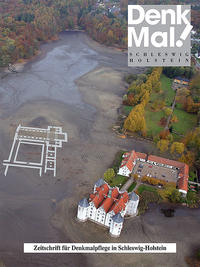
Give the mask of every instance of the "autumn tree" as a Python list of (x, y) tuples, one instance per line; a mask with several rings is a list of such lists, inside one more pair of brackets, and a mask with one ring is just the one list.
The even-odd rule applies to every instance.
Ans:
[(188, 133), (185, 137), (183, 141), (185, 145), (189, 150), (193, 150), (197, 152), (197, 154), (200, 150), (200, 127), (198, 127)]
[(169, 138), (170, 133), (169, 130), (162, 130), (159, 135), (160, 139), (164, 139), (168, 140)]
[(181, 162), (188, 164), (190, 167), (194, 164), (195, 160), (195, 153), (191, 151), (188, 151), (182, 155), (178, 160)]
[(184, 143), (178, 142), (173, 142), (171, 146), (170, 151), (172, 154), (176, 152), (179, 154), (182, 154), (183, 153), (185, 148)]
[(104, 173), (104, 177), (106, 181), (110, 180), (110, 179), (114, 178), (115, 174), (114, 169), (110, 168)]
[[(54, 39), (59, 32), (68, 28), (72, 28), (81, 24), (81, 17), (87, 16), (95, 2), (95, 0), (61, 0), (57, 1), (45, 0), (10, 0), (8, 1), (1, 1), (0, 6), (0, 66), (6, 66), (10, 63), (12, 63), (19, 59), (28, 58), (32, 57), (37, 52), (38, 48), (39, 42)], [(119, 28), (118, 32), (122, 30)], [(116, 26), (116, 23), (112, 23)], [(125, 34), (125, 28), (123, 31)]]
[(146, 132), (146, 124), (144, 114), (144, 106), (141, 104), (137, 105), (136, 105), (129, 114), (129, 115), (126, 119), (124, 123), (124, 129), (133, 132), (141, 132), (144, 136)]
[(132, 174), (131, 176), (135, 182), (136, 181), (137, 181), (139, 177), (138, 174)]
[(164, 139), (160, 139), (162, 140), (158, 141), (157, 146), (160, 151), (163, 152), (167, 151), (169, 146), (169, 141)]
[(113, 32), (114, 31), (110, 30), (108, 32), (108, 42), (111, 43), (113, 42), (114, 36)]
[(167, 106), (164, 110), (165, 114), (167, 117), (171, 115), (172, 113), (172, 109), (168, 107)]
[(168, 194), (168, 198), (172, 203), (176, 203), (180, 202), (181, 198), (181, 193), (176, 189), (175, 189)]
[(171, 123), (177, 123), (178, 121), (178, 119), (176, 115), (173, 115), (171, 119)]

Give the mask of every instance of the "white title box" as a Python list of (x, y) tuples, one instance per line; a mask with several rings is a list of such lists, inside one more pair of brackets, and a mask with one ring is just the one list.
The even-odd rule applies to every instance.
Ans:
[(24, 243), (24, 253), (176, 253), (176, 243)]

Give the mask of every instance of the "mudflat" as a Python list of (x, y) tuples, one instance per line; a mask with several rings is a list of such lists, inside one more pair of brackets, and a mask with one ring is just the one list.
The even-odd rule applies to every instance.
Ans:
[[(23, 70), (15, 74), (9, 74), (0, 80), (0, 133), (1, 161), (7, 159), (16, 127), (21, 123), (24, 126), (41, 127), (45, 128), (49, 125), (62, 126), (64, 132), (68, 133), (69, 140), (57, 154), (57, 178), (53, 177), (52, 173), (40, 177), (37, 170), (18, 168), (10, 168), (6, 177), (4, 175), (4, 166), (0, 167), (0, 260), (8, 267), (33, 267), (100, 266), (158, 266), (185, 266), (184, 257), (190, 253), (191, 246), (199, 243), (200, 239), (198, 235), (199, 223), (199, 211), (180, 208), (173, 218), (164, 218), (158, 206), (154, 206), (145, 215), (131, 219), (125, 221), (124, 228), (119, 239), (114, 239), (109, 236), (106, 229), (89, 222), (82, 224), (76, 221), (76, 210), (78, 201), (91, 192), (94, 182), (100, 178), (113, 161), (114, 155), (120, 149), (134, 149), (143, 152), (156, 153), (154, 146), (150, 143), (131, 139), (124, 140), (117, 137), (110, 129), (117, 119), (117, 110), (120, 105), (124, 89), (123, 74), (128, 73), (140, 73), (143, 69), (127, 68), (127, 54), (104, 47), (89, 39), (84, 33), (76, 32), (67, 32), (60, 35), (60, 40), (40, 46), (42, 51), (36, 58), (25, 65)], [(78, 254), (74, 255), (48, 254), (23, 254), (23, 242), (95, 242), (177, 242), (177, 254), (173, 255), (122, 255), (100, 255)]]

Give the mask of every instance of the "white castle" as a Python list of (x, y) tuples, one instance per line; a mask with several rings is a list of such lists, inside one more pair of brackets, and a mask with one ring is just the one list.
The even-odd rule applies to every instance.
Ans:
[(109, 232), (111, 236), (116, 237), (120, 236), (121, 231), (123, 227), (124, 218), (127, 214), (127, 216), (137, 216), (137, 209), (139, 201), (139, 196), (133, 192), (129, 193), (129, 194), (125, 191), (121, 192), (118, 187), (111, 188), (103, 179), (99, 179), (94, 186), (93, 194), (91, 194), (88, 200), (84, 198), (79, 202), (77, 216), (78, 220), (83, 222), (89, 219), (90, 220), (109, 228)]

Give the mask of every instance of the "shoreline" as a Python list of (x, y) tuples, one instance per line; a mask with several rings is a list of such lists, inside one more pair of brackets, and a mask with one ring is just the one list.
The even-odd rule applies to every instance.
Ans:
[[(30, 63), (42, 54), (42, 51), (41, 46), (47, 44), (55, 42), (60, 40), (60, 34), (70, 32), (81, 32), (85, 34), (94, 44), (93, 45), (99, 46), (102, 48), (107, 49), (111, 49), (117, 52), (121, 52), (127, 54), (128, 52), (128, 50), (127, 49), (116, 46), (108, 46), (104, 44), (102, 44), (90, 37), (88, 33), (84, 30), (76, 29), (69, 30), (71, 29), (66, 29), (66, 30), (59, 33), (51, 39), (44, 41), (43, 41), (40, 43), (37, 51), (36, 54), (31, 57), (27, 59), (19, 59), (11, 65), (15, 67), (16, 73), (20, 72), (23, 72), (27, 64)], [(9, 70), (8, 71), (8, 67), (0, 67), (0, 74), (10, 74), (15, 73)], [(4, 78), (4, 75), (3, 77), (0, 78)]]

